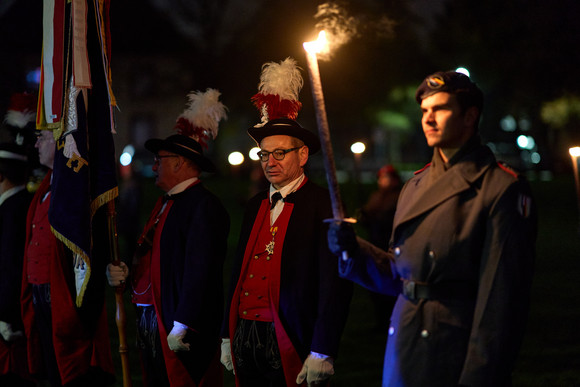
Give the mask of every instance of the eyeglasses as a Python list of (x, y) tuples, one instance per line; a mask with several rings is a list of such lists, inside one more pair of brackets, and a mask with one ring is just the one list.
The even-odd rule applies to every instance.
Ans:
[(178, 157), (180, 157), (177, 155), (155, 155), (154, 158), (154, 163), (160, 163), (161, 159), (165, 158)]
[(273, 158), (276, 160), (280, 161), (284, 159), (286, 154), (292, 151), (300, 149), (302, 147), (293, 147), (295, 148), (285, 149), (275, 149), (275, 150), (271, 152), (265, 151), (261, 151), (257, 152), (258, 157), (259, 157), (262, 162), (267, 162), (269, 159), (269, 155), (272, 154)]

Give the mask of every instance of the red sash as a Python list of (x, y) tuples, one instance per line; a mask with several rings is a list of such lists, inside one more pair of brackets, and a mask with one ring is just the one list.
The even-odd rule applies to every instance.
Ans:
[(168, 332), (162, 321), (161, 298), (161, 283), (160, 272), (161, 268), (160, 257), (160, 243), (163, 227), (170, 209), (174, 201), (169, 201), (166, 208), (161, 216), (155, 233), (151, 257), (151, 286), (154, 304), (157, 316), (160, 341), (162, 346), (165, 363), (169, 380), (172, 387), (187, 387), (196, 386), (189, 373), (177, 356), (169, 347), (167, 341)]
[[(135, 256), (133, 262), (133, 271), (134, 273), (132, 281), (132, 302), (136, 304), (147, 304), (149, 305), (154, 303), (151, 288), (151, 265), (152, 249), (149, 249), (143, 256)], [(139, 239), (138, 244), (140, 245), (144, 243), (153, 243), (153, 241), (144, 241), (148, 236), (149, 231), (154, 225), (157, 219), (157, 217), (163, 205), (163, 201), (161, 196), (157, 201), (149, 219)]]
[[(289, 337), (285, 331), (279, 315), (279, 302), (282, 250), (289, 220), (293, 209), (294, 203), (285, 203), (282, 213), (279, 216), (274, 225), (278, 227), (275, 239), (275, 246), (271, 264), (272, 264), (269, 285), (269, 295), (274, 322), (277, 340), (280, 351), (283, 368), (287, 385), (290, 386), (296, 385), (296, 378), (302, 368), (302, 362)], [(229, 330), (230, 338), (234, 338), (238, 317), (238, 305), (241, 293), (241, 284), (247, 273), (248, 267), (261, 229), (265, 221), (269, 225), (270, 214), (269, 199), (264, 199), (262, 202), (258, 212), (246, 247), (239, 279), (232, 300), (232, 304), (230, 308), (229, 325)], [(236, 377), (236, 385), (239, 386), (239, 382)]]

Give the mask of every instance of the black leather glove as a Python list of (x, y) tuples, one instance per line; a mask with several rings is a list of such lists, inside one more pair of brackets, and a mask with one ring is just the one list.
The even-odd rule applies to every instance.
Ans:
[(341, 256), (343, 251), (347, 252), (349, 256), (354, 256), (357, 252), (359, 248), (359, 245), (356, 238), (356, 234), (351, 224), (346, 222), (334, 222), (330, 224), (327, 235), (328, 245), (331, 252), (337, 256)]

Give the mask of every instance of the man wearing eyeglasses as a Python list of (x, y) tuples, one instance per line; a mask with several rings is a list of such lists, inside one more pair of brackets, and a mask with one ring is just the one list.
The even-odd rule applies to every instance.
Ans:
[(328, 191), (316, 185), (305, 176), (304, 169), (310, 155), (320, 149), (318, 137), (301, 126), (295, 121), (284, 117), (268, 121), (264, 126), (250, 128), (248, 132), (261, 148), (258, 154), (263, 171), (271, 187), (251, 199), (247, 205), (235, 259), (223, 329), (222, 362), (228, 370), (233, 370), (239, 386), (281, 386), (325, 384), (334, 372), (333, 363), (347, 316), (353, 286), (337, 276), (337, 261), (326, 245), (327, 225), (322, 221), (332, 217)]
[(85, 302), (81, 309), (74, 306), (74, 296), (71, 292), (71, 278), (73, 257), (51, 230), (49, 214), (53, 192), (53, 169), (57, 147), (53, 131), (44, 129), (38, 133), (35, 147), (38, 151), (39, 162), (47, 171), (29, 206), (26, 224), (26, 239), (22, 274), (21, 309), (24, 330), (27, 340), (27, 353), (30, 372), (36, 377), (46, 380), (51, 387), (65, 386), (105, 386), (112, 383), (114, 373), (104, 306), (99, 300), (103, 300), (104, 295), (95, 281), (91, 287), (87, 287), (87, 292), (93, 293), (91, 297), (92, 303)]
[[(155, 184), (167, 194), (158, 200), (139, 240), (134, 259), (131, 279), (132, 301), (136, 304), (138, 321), (137, 332), (145, 378), (148, 386), (222, 386), (222, 372), (219, 362), (219, 330), (223, 315), (223, 271), (229, 228), (229, 216), (218, 198), (202, 185), (200, 178), (202, 172), (215, 172), (215, 166), (203, 153), (201, 143), (188, 136), (177, 134), (164, 139), (149, 139), (144, 146), (154, 154)], [(107, 276), (112, 286), (123, 285), (129, 269), (123, 264), (117, 267), (109, 264)]]

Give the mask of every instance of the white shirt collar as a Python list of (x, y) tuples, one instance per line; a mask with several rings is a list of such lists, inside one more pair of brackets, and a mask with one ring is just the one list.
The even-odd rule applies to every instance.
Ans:
[(167, 195), (174, 195), (182, 192), (186, 189), (192, 184), (198, 180), (197, 176), (192, 178), (188, 179), (181, 182), (176, 185), (167, 192)]
[[(305, 179), (305, 175), (303, 173), (301, 176), (290, 183), (283, 187), (279, 190), (276, 190), (271, 184), (270, 189), (270, 204), (272, 200), (272, 195), (277, 192), (281, 194), (283, 199), (288, 195), (297, 190)], [(284, 206), (284, 201), (279, 199), (275, 206), (270, 212), (270, 224), (272, 225), (276, 220), (281, 213)]]
[(271, 185), (270, 186), (269, 194), (270, 200), (271, 201), (272, 196), (275, 192), (279, 192), (282, 196), (282, 198), (284, 198), (289, 194), (297, 190), (300, 186), (302, 183), (305, 177), (304, 173), (296, 179), (294, 180), (290, 183), (278, 190)]

